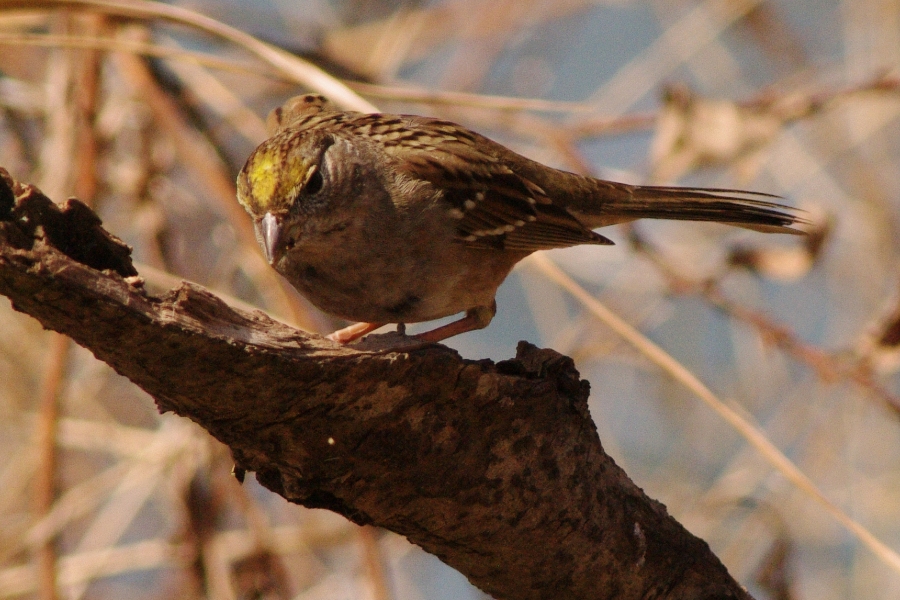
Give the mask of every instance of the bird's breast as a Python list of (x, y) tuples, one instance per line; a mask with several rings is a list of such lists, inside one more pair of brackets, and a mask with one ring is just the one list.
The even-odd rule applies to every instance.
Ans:
[(437, 319), (491, 303), (498, 287), (517, 260), (504, 252), (468, 248), (453, 242), (449, 248), (438, 248), (431, 244), (410, 247), (397, 243), (353, 252), (336, 245), (327, 253), (304, 253), (300, 247), (285, 256), (274, 266), (302, 295), (323, 312), (352, 321), (396, 323), (412, 323)]

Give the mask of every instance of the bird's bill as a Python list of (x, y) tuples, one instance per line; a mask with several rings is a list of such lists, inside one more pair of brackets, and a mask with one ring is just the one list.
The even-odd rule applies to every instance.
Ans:
[(276, 253), (279, 247), (282, 230), (281, 220), (268, 211), (262, 218), (255, 223), (255, 229), (257, 237), (264, 252), (267, 261), (271, 266), (276, 262), (277, 258)]

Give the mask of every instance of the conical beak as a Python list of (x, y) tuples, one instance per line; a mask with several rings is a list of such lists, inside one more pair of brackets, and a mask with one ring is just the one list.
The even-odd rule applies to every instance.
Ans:
[(280, 244), (280, 239), (282, 231), (280, 219), (272, 214), (267, 212), (262, 219), (255, 224), (256, 235), (263, 249), (267, 262), (272, 266), (277, 259), (276, 252)]

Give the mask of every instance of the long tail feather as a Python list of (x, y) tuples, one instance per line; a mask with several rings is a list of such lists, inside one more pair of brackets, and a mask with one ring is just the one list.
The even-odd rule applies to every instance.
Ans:
[(806, 219), (797, 214), (798, 210), (763, 198), (780, 198), (770, 194), (731, 189), (667, 187), (659, 186), (634, 186), (629, 194), (617, 194), (611, 198), (607, 196), (602, 203), (602, 214), (606, 223), (625, 222), (642, 218), (718, 222), (765, 232), (802, 234), (802, 231), (791, 226), (807, 223)]

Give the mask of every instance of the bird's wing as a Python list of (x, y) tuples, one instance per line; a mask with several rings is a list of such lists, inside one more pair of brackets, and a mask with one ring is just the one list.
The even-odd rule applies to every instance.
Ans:
[(487, 248), (500, 248), (525, 252), (590, 243), (612, 243), (605, 238), (593, 232), (565, 210), (555, 206), (538, 185), (517, 173), (503, 161), (502, 152), (510, 152), (490, 140), (450, 122), (417, 116), (369, 115), (361, 114), (341, 123), (356, 135), (376, 141), (387, 154), (395, 159), (395, 166), (406, 176), (428, 182), (441, 192), (449, 213), (457, 222), (458, 240), (464, 243)]

